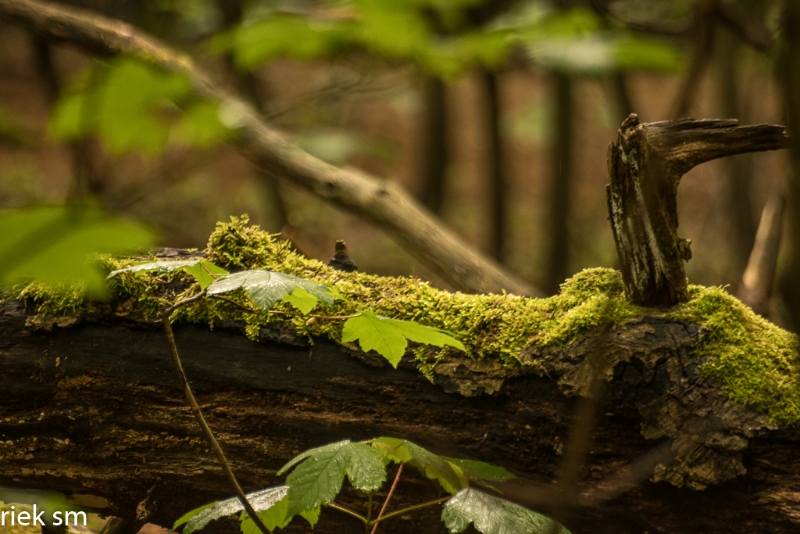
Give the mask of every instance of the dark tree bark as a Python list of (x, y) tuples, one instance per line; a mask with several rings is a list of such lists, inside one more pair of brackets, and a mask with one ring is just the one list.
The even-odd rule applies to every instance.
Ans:
[(572, 81), (568, 75), (554, 71), (555, 117), (553, 127), (553, 136), (551, 179), (548, 199), (549, 221), (548, 248), (549, 252), (545, 288), (547, 293), (552, 294), (557, 293), (559, 286), (569, 276), (569, 242), (570, 198), (572, 163), (573, 123), (573, 110)]
[(424, 106), (422, 118), (423, 122), (421, 139), (422, 143), (422, 166), (421, 175), (423, 179), (420, 197), (425, 206), (434, 213), (439, 213), (444, 200), (447, 168), (449, 161), (449, 141), (447, 124), (446, 85), (440, 78), (432, 75), (425, 74), (423, 84), (423, 96)]
[[(176, 325), (175, 330), (187, 373), (209, 421), (246, 491), (280, 482), (274, 471), (303, 449), (338, 440), (390, 435), (405, 437), (442, 454), (478, 459), (504, 465), (522, 479), (502, 487), (508, 498), (547, 513), (560, 507), (550, 483), (559, 471), (580, 393), (585, 394), (586, 373), (593, 369), (605, 384), (594, 427), (589, 427), (586, 468), (576, 470), (577, 495), (563, 520), (573, 533), (740, 533), (746, 524), (770, 533), (794, 533), (800, 526), (800, 509), (794, 496), (800, 489), (800, 464), (794, 461), (800, 440), (799, 431), (765, 426), (761, 414), (728, 405), (726, 394), (697, 370), (701, 362), (693, 354), (698, 328), (647, 316), (625, 328), (591, 332), (571, 344), (551, 349), (524, 349), (517, 366), (509, 370), (492, 358), (477, 362), (453, 355), (436, 367), (434, 386), (418, 372), (409, 353), (396, 371), (381, 358), (319, 340), (311, 347), (286, 324), (263, 331), (261, 343), (248, 341), (235, 323), (209, 330), (202, 326)], [(131, 522), (146, 521), (168, 526), (187, 509), (232, 493), (182, 397), (162, 331), (155, 323), (99, 311), (75, 324), (63, 320), (49, 331), (33, 331), (19, 302), (0, 304), (0, 485), (57, 490)], [(382, 527), (382, 532), (445, 532), (433, 510)], [(395, 508), (436, 495), (428, 481), (410, 475), (401, 485)], [(326, 509), (315, 533), (340, 532), (364, 528), (334, 510)], [(537, 375), (529, 360), (540, 361), (548, 375)], [(340, 502), (357, 504), (347, 491)], [(220, 532), (237, 526), (214, 525)]]
[(788, 142), (784, 127), (770, 125), (738, 126), (736, 120), (697, 120), (691, 119), (642, 124), (634, 113), (621, 126), (617, 140), (609, 146), (608, 161), (609, 183), (607, 191), (611, 222), (627, 295), (635, 303), (647, 306), (669, 306), (688, 299), (684, 262), (691, 258), (690, 242), (677, 236), (677, 190), (681, 177), (693, 167), (709, 160), (736, 154), (784, 148)]
[(489, 215), (490, 225), (490, 255), (503, 264), (505, 257), (505, 249), (508, 185), (504, 167), (505, 163), (501, 125), (502, 118), (501, 109), (501, 99), (499, 85), (499, 74), (484, 70), (480, 75), (485, 92), (484, 99), (487, 142), (488, 152), (488, 178), (490, 205)]

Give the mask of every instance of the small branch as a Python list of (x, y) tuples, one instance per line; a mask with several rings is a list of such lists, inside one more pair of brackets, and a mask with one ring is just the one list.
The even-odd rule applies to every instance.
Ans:
[(382, 517), (395, 490), (403, 470), (403, 465), (405, 464), (400, 463), (395, 477), (389, 492), (385, 501), (384, 502), (376, 520), (373, 528), (370, 534), (375, 534), (377, 530), (378, 524)]
[(191, 297), (178, 302), (174, 304), (160, 313), (160, 316), (166, 316), (167, 318), (176, 310), (181, 307), (196, 301), (207, 295), (205, 290)]
[(383, 517), (378, 518), (373, 522), (377, 525), (378, 523), (384, 521), (388, 519), (402, 515), (415, 510), (439, 504), (448, 500), (454, 496), (449, 495), (442, 498), (411, 506), (383, 516)]
[(237, 135), (233, 141), (244, 155), (269, 174), (301, 186), (333, 204), (357, 214), (383, 228), (396, 242), (458, 289), (478, 293), (500, 293), (504, 290), (519, 295), (540, 294), (534, 288), (505, 271), (497, 264), (474, 251), (467, 243), (445, 228), (398, 186), (387, 180), (381, 180), (355, 170), (337, 168), (305, 152), (268, 125), (253, 106), (224, 92), (198, 68), (189, 56), (177, 52), (162, 43), (127, 24), (74, 8), (29, 0), (3, 0), (0, 4), (0, 18), (54, 40), (72, 43), (96, 54), (104, 56), (126, 54), (143, 61), (187, 76), (198, 96), (217, 102), (235, 118)]
[(244, 305), (230, 298), (215, 294), (208, 297), (215, 299), (224, 301), (236, 306), (245, 311), (252, 313), (260, 313), (260, 310), (256, 308), (252, 308)]
[(759, 315), (766, 316), (769, 310), (769, 302), (772, 292), (782, 234), (783, 218), (786, 203), (784, 197), (779, 194), (773, 194), (763, 209), (755, 240), (746, 269), (743, 276), (739, 296), (740, 300), (749, 306)]
[(219, 444), (208, 425), (192, 391), (181, 362), (175, 341), (169, 317), (171, 312), (178, 307), (198, 299), (206, 293), (202, 292), (194, 297), (184, 300), (161, 312), (160, 315), (169, 346), (175, 369), (183, 386), (185, 398), (191, 409), (207, 440), (215, 454), (220, 465), (228, 481), (248, 515), (254, 522), (262, 534), (271, 534), (247, 499), (226, 458)]
[(358, 519), (364, 523), (368, 524), (367, 518), (355, 512), (337, 504), (332, 502), (326, 506), (340, 511)]

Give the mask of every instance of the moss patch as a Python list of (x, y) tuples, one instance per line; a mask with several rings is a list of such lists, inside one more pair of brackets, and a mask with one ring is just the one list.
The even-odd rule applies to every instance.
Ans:
[[(389, 278), (363, 273), (345, 273), (294, 253), (288, 244), (251, 225), (245, 216), (218, 225), (211, 237), (206, 252), (209, 260), (229, 270), (268, 269), (331, 285), (345, 297), (327, 309), (320, 304), (312, 313), (321, 316), (349, 315), (366, 309), (394, 318), (414, 321), (455, 333), (467, 347), (472, 359), (498, 358), (508, 367), (519, 365), (519, 350), (532, 345), (544, 347), (568, 344), (588, 331), (624, 325), (645, 315), (661, 316), (705, 327), (697, 351), (709, 358), (703, 372), (720, 381), (734, 402), (752, 405), (768, 414), (774, 423), (793, 424), (800, 422), (800, 386), (796, 338), (755, 314), (720, 288), (690, 287), (691, 301), (667, 312), (640, 308), (627, 301), (619, 272), (603, 268), (584, 270), (565, 282), (558, 295), (541, 300), (511, 295), (473, 295), (439, 290), (414, 277)], [(228, 302), (214, 299), (202, 299), (175, 312), (175, 319), (214, 326), (222, 321), (243, 321), (249, 338), (257, 339), (262, 327), (278, 321), (290, 321), (299, 334), (341, 341), (342, 321), (301, 316), (288, 303), (278, 303), (273, 314), (252, 314)], [(112, 311), (121, 315), (135, 313), (152, 317), (162, 307), (200, 291), (187, 274), (176, 272), (163, 274), (125, 273), (109, 281), (115, 293)], [(37, 304), (39, 314), (76, 314), (76, 296), (60, 299), (45, 291), (26, 289), (20, 296)], [(438, 349), (423, 346), (414, 351), (423, 373), (430, 378), (434, 364), (445, 355)], [(108, 270), (130, 265), (132, 260), (101, 259)], [(245, 297), (233, 295), (233, 299), (247, 306)]]

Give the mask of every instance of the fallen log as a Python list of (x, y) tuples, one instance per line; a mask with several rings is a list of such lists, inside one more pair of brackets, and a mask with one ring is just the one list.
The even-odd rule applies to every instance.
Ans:
[[(198, 302), (181, 309), (174, 327), (184, 366), (209, 421), (246, 491), (282, 482), (274, 472), (299, 451), (329, 442), (389, 435), (410, 439), (438, 453), (486, 461), (505, 466), (521, 479), (502, 488), (510, 499), (545, 513), (562, 509), (551, 486), (569, 452), (571, 430), (583, 398), (593, 395), (598, 414), (591, 428), (587, 459), (577, 478), (578, 490), (562, 520), (574, 532), (735, 532), (744, 529), (794, 533), (800, 525), (800, 467), (793, 461), (799, 443), (796, 338), (755, 315), (721, 289), (689, 286), (689, 302), (666, 311), (636, 307), (626, 299), (621, 275), (609, 269), (586, 270), (564, 284), (561, 294), (550, 299), (531, 299), (510, 295), (467, 295), (438, 291), (417, 280), (339, 272), (298, 256), (240, 220), (219, 227), (211, 239), (207, 258), (224, 265), (281, 270), (331, 284), (349, 297), (335, 313), (361, 306), (457, 332), (471, 353), (412, 347), (395, 371), (382, 357), (339, 342), (340, 323), (317, 321), (307, 326), (275, 316), (256, 324), (227, 302)], [(183, 511), (232, 494), (182, 397), (159, 322), (152, 312), (159, 298), (181, 294), (189, 285), (184, 274), (121, 277), (110, 303), (80, 303), (49, 293), (46, 288), (29, 288), (17, 299), (0, 306), (0, 485), (60, 490), (78, 502), (135, 522), (147, 521), (169, 526)], [(437, 510), (384, 525), (385, 532), (444, 532)], [(401, 484), (396, 507), (436, 492), (427, 480), (411, 478)], [(358, 522), (326, 508), (316, 532), (340, 532), (363, 528)], [(237, 526), (214, 525), (218, 532)]]

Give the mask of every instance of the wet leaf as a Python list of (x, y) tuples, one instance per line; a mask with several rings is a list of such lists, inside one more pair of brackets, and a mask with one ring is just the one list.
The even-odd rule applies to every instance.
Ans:
[(257, 306), (263, 310), (269, 310), (279, 301), (292, 294), (296, 288), (302, 288), (303, 292), (290, 297), (289, 302), (305, 313), (312, 298), (329, 306), (333, 304), (334, 297), (325, 285), (319, 284), (291, 275), (263, 270), (252, 270), (226, 275), (216, 280), (206, 289), (209, 295), (225, 293), (241, 289), (248, 293), (250, 297)]
[(570, 534), (567, 529), (543, 515), (537, 513), (503, 499), (486, 494), (472, 488), (465, 488), (444, 504), (441, 519), (452, 534), (464, 532), (471, 522), (480, 533), (488, 534)]
[[(186, 522), (183, 534), (190, 534), (205, 527), (209, 523), (220, 518), (238, 513), (244, 509), (237, 496), (228, 499), (202, 507), (184, 515), (178, 522), (192, 514)], [(248, 501), (257, 513), (263, 512), (280, 502), (287, 494), (289, 486), (276, 486), (257, 491), (246, 495)], [(173, 529), (182, 523), (176, 522)]]
[(111, 278), (125, 272), (154, 272), (163, 273), (181, 270), (194, 277), (202, 289), (206, 289), (216, 278), (226, 275), (229, 272), (211, 262), (200, 260), (180, 260), (178, 261), (167, 261), (145, 262), (129, 267), (112, 271), (107, 278)]

